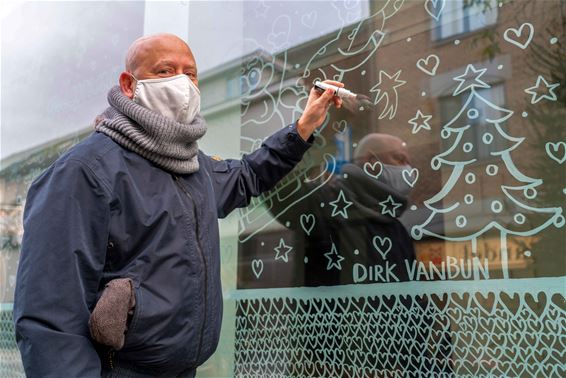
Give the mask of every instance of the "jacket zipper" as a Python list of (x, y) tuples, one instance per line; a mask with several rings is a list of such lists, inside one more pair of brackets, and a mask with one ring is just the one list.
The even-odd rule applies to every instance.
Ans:
[(202, 328), (201, 328), (198, 347), (197, 352), (196, 364), (198, 365), (200, 358), (201, 351), (203, 339), (205, 324), (207, 317), (207, 301), (208, 293), (207, 266), (200, 240), (199, 233), (199, 225), (197, 213), (197, 206), (196, 202), (193, 197), (190, 193), (180, 181), (180, 179), (177, 175), (173, 175), (174, 179), (177, 184), (185, 194), (189, 197), (193, 204), (193, 214), (195, 219), (196, 231), (197, 246), (199, 254), (201, 258), (204, 268), (204, 312)]
[(113, 360), (114, 352), (115, 351), (111, 350), (108, 352), (109, 366), (111, 370), (114, 369), (114, 362)]

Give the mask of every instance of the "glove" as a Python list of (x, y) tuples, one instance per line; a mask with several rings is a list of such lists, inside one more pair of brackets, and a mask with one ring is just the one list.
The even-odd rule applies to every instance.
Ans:
[(135, 297), (131, 278), (121, 278), (112, 280), (108, 282), (89, 319), (89, 327), (92, 338), (99, 343), (111, 347), (115, 350), (119, 350), (123, 347), (128, 324), (128, 317), (134, 314), (135, 302)]

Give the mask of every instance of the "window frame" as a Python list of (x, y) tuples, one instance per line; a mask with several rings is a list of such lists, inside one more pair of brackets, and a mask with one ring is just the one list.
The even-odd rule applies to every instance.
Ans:
[[(447, 95), (438, 97), (438, 105), (440, 122), (441, 128), (452, 118), (446, 119), (443, 118), (444, 115), (442, 107), (442, 101), (446, 99), (451, 99), (458, 98), (461, 106), (463, 106), (467, 97), (463, 95), (454, 96), (450, 95)], [(480, 154), (477, 148), (474, 151), (474, 158), (477, 160), (471, 163), (471, 166), (487, 164), (497, 159), (489, 153), (492, 151), (489, 147), (481, 151), (486, 151), (486, 154)], [(498, 81), (490, 84), (490, 88), (482, 88), (477, 90), (478, 92), (482, 92), (495, 89), (493, 88), (501, 88), (502, 100), (502, 104), (494, 104), (503, 108), (506, 108), (506, 101), (507, 101), (505, 81)], [(478, 131), (477, 125), (485, 125), (485, 123), (475, 122), (471, 124), (473, 127), (473, 142), (476, 146), (480, 145), (485, 146), (481, 141), (482, 133)], [(443, 152), (444, 151), (452, 146), (447, 144), (447, 141), (441, 138), (441, 147)], [(500, 146), (497, 148), (503, 148), (506, 146)], [(475, 101), (473, 101), (474, 105)]]
[(492, 23), (486, 24), (477, 28), (470, 29), (470, 14), (469, 14), (471, 7), (466, 5), (464, 0), (449, 0), (452, 1), (456, 1), (460, 2), (463, 8), (462, 26), (462, 30), (455, 33), (444, 36), (442, 36), (442, 27), (446, 25), (442, 24), (443, 17), (447, 16), (445, 11), (440, 13), (438, 20), (431, 18), (431, 36), (433, 42), (441, 43), (459, 38), (470, 34), (477, 33), (495, 27), (498, 23), (499, 17), (498, 2), (495, 0), (486, 0), (493, 2), (490, 10), (482, 10), (481, 13), (485, 15), (489, 11), (496, 12), (495, 17)]

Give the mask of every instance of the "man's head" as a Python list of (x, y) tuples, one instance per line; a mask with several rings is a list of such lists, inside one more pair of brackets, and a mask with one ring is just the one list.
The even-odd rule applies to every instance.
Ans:
[(136, 81), (133, 76), (139, 80), (168, 77), (182, 74), (186, 74), (196, 86), (198, 86), (197, 69), (194, 57), (187, 43), (178, 37), (172, 34), (157, 34), (143, 37), (134, 41), (128, 50), (125, 65), (125, 72), (122, 72), (119, 78), (120, 86), (123, 93), (129, 98), (133, 98), (136, 85)]
[[(408, 197), (411, 191), (413, 184), (405, 178), (404, 171), (408, 171), (409, 176), (416, 180), (411, 169), (409, 155), (406, 143), (399, 138), (391, 135), (378, 133), (372, 133), (361, 139), (354, 153), (354, 161), (358, 166), (363, 167), (367, 163), (372, 164), (373, 169), (377, 165), (380, 167), (378, 172), (374, 172), (376, 176), (370, 176), (385, 184), (398, 195)], [(374, 163), (379, 162), (379, 164)]]
[(373, 133), (367, 135), (359, 141), (354, 153), (354, 162), (362, 167), (365, 162), (373, 163), (379, 161), (384, 164), (399, 166), (403, 166), (410, 165), (410, 159), (406, 143), (399, 138), (388, 134), (378, 133)]

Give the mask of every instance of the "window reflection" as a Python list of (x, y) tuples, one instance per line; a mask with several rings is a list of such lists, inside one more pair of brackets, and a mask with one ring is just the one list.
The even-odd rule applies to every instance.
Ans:
[[(498, 110), (488, 106), (483, 102), (474, 99), (471, 104), (473, 108), (477, 109), (479, 113), (477, 118), (469, 121), (471, 127), (472, 133), (466, 134), (463, 138), (462, 143), (471, 143), (477, 147), (471, 150), (473, 158), (479, 160), (492, 158), (491, 152), (503, 150), (505, 146), (505, 140), (501, 138), (496, 138), (488, 144), (481, 138), (489, 129), (485, 119), (496, 119), (502, 116)], [(442, 124), (446, 124), (462, 107), (466, 98), (463, 94), (458, 96), (447, 96), (439, 98), (440, 114), (440, 119)], [(488, 89), (480, 89), (477, 91), (478, 95), (493, 104), (500, 107), (504, 107), (505, 103), (504, 98), (504, 88), (503, 84), (497, 84)], [(459, 159), (463, 158), (464, 151), (456, 151), (455, 158)], [(445, 139), (442, 139), (444, 148), (450, 147)], [(462, 125), (456, 125), (461, 127)]]
[(438, 14), (437, 18), (433, 17), (436, 30), (434, 35), (436, 40), (442, 40), (454, 36), (471, 32), (495, 24), (497, 20), (498, 12), (498, 2), (494, 0), (451, 0), (449, 1), (432, 1), (428, 2), (430, 11), (434, 17)]
[[(364, 26), (341, 29), (311, 44), (292, 47), (270, 57), (264, 56), (262, 65), (272, 67), (272, 61), (291, 61), (290, 70), (280, 69), (267, 83), (244, 96), (242, 138), (261, 138), (267, 127), (275, 129), (293, 120), (295, 106), (308, 91), (312, 80), (326, 78), (343, 80), (351, 91), (365, 95), (369, 103), (354, 103), (330, 114), (304, 162), (286, 180), (241, 213), (236, 324), (236, 375), (258, 374), (320, 376), (392, 376), (518, 374), (530, 368), (545, 376), (539, 359), (525, 350), (518, 359), (482, 350), (515, 348), (529, 321), (548, 331), (550, 315), (559, 306), (549, 298), (563, 298), (563, 281), (544, 281), (543, 277), (564, 276), (563, 266), (550, 275), (542, 254), (533, 252), (541, 240), (564, 240), (562, 206), (543, 199), (549, 172), (565, 177), (549, 164), (542, 141), (528, 143), (527, 123), (546, 129), (553, 127), (529, 117), (524, 96), (539, 74), (517, 69), (517, 65), (535, 58), (523, 51), (531, 42), (530, 29), (510, 17), (521, 10), (501, 7), (495, 2), (425, 1), (397, 11), (384, 5), (372, 8)], [(378, 185), (392, 145), (382, 146), (366, 161), (355, 154), (365, 138), (377, 133), (397, 137), (407, 145), (408, 165), (401, 164), (400, 180), (412, 189), (406, 203)], [(388, 24), (389, 19), (418, 21), (418, 14), (433, 18), (434, 29), (412, 33)], [(495, 34), (507, 42), (490, 61), (482, 53), (492, 54), (499, 50), (489, 44)], [(535, 277), (528, 290), (513, 279)], [(534, 169), (528, 156), (533, 154), (546, 168)], [(543, 331), (523, 345), (536, 345), (543, 336)], [(359, 53), (352, 56), (340, 53), (341, 45)], [(545, 103), (551, 113), (565, 104)], [(511, 317), (524, 325), (508, 325)], [(371, 48), (372, 37), (378, 47), (375, 53)], [(253, 350), (270, 350), (262, 355)], [(378, 33), (387, 29), (385, 39)], [(431, 46), (427, 41), (443, 42)]]

